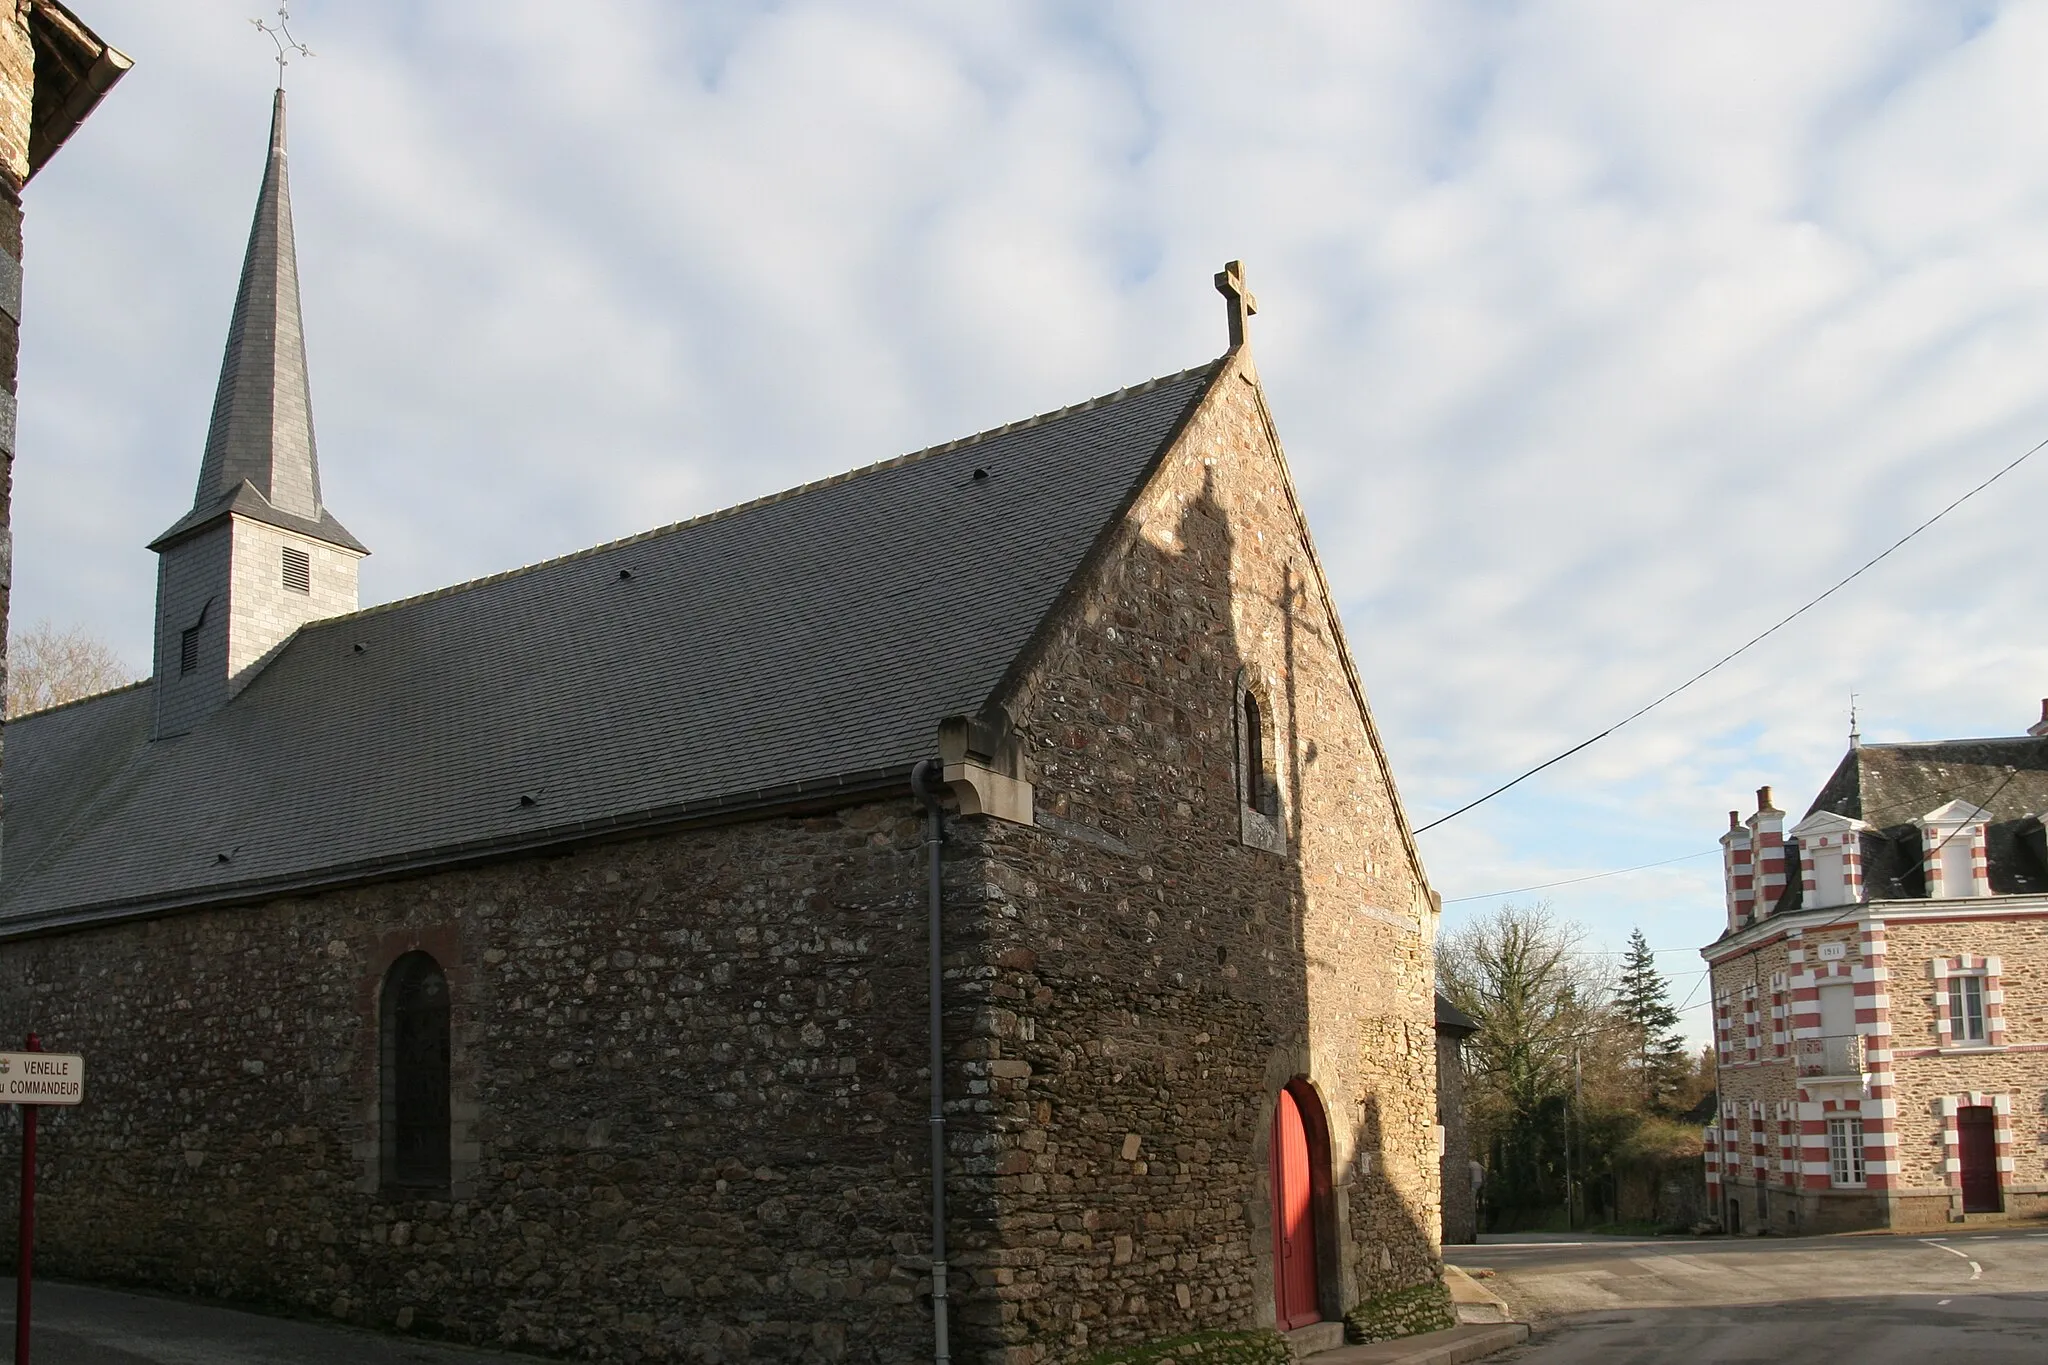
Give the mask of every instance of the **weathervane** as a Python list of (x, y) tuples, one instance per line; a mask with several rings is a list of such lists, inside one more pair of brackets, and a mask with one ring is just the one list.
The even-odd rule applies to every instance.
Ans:
[(278, 85), (281, 90), (284, 86), (285, 70), (293, 54), (310, 58), (316, 55), (309, 47), (295, 38), (289, 31), (288, 3), (281, 3), (277, 11), (279, 23), (273, 26), (260, 19), (253, 18), (249, 21), (261, 32), (270, 37), (277, 49), (276, 60), (279, 67)]

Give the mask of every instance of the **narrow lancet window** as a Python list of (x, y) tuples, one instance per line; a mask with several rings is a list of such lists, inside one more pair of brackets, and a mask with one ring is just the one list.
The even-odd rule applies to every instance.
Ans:
[(1243, 694), (1243, 723), (1245, 735), (1245, 805), (1264, 813), (1265, 761), (1261, 710), (1256, 695), (1248, 689)]
[(399, 1191), (446, 1192), (450, 1178), (450, 1004), (446, 976), (431, 955), (416, 951), (402, 956), (386, 975), (380, 1008), (382, 1080), (381, 1142), (384, 1186)]

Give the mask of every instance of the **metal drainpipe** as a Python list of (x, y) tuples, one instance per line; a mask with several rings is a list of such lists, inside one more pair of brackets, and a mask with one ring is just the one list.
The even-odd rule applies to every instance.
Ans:
[(937, 1365), (950, 1365), (947, 1283), (946, 1234), (945, 1140), (942, 1013), (942, 851), (945, 824), (937, 786), (942, 767), (937, 760), (925, 759), (914, 765), (911, 776), (912, 789), (927, 811), (928, 889), (928, 1020), (930, 1091), (928, 1124), (931, 1145), (932, 1299), (934, 1318), (934, 1359)]

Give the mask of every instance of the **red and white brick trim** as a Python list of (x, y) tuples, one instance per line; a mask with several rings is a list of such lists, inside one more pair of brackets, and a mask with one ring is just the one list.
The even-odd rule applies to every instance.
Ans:
[(1996, 955), (1964, 954), (1952, 957), (1935, 958), (1929, 962), (1929, 973), (1934, 985), (1936, 1044), (1943, 1049), (1954, 1046), (1947, 979), (1957, 975), (1980, 975), (1983, 979), (1986, 1045), (1992, 1048), (2005, 1047), (2006, 1036), (2002, 982), (2002, 959)]
[(1725, 991), (1715, 993), (1713, 1010), (1714, 1030), (1718, 1064), (1725, 1067), (1733, 1063), (1732, 1023), (1732, 993)]
[(1725, 898), (1729, 932), (1734, 932), (1748, 925), (1754, 917), (1755, 891), (1751, 831), (1741, 824), (1737, 812), (1730, 811), (1730, 830), (1723, 837)]
[(2015, 1168), (2010, 1095), (2004, 1092), (1992, 1093), (1972, 1091), (1936, 1098), (1935, 1105), (1941, 1124), (1940, 1139), (1944, 1148), (1943, 1167), (1948, 1185), (1959, 1191), (1961, 1187), (1961, 1160), (1958, 1111), (1964, 1107), (1990, 1107), (1994, 1115), (1994, 1137), (1998, 1183), (2003, 1192), (2013, 1183)]
[(1774, 1059), (1782, 1059), (1788, 1055), (1790, 1042), (1790, 1031), (1789, 981), (1785, 973), (1776, 973), (1771, 980), (1771, 1054)]
[[(1987, 822), (1967, 817), (1985, 815), (1983, 811), (1962, 802), (1954, 802), (1920, 819), (1923, 865), (1925, 869), (1927, 894), (1930, 899), (1968, 898), (1989, 896)], [(1969, 849), (1970, 882), (1966, 885), (1950, 885), (1947, 872), (1949, 848), (1966, 841)]]
[(1870, 919), (1862, 925), (1861, 962), (1853, 970), (1857, 1025), (1865, 1046), (1865, 1099), (1860, 1108), (1864, 1137), (1866, 1184), (1870, 1189), (1888, 1189), (1897, 1184), (1899, 1169), (1897, 1108), (1884, 921)]

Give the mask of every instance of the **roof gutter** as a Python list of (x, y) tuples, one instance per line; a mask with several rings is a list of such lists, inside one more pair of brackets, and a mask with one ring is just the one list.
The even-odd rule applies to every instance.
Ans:
[(83, 68), (54, 103), (33, 123), (28, 180), (32, 178), (66, 142), (134, 63), (131, 57), (103, 41), (57, 0), (33, 0), (30, 20), (32, 35)]

